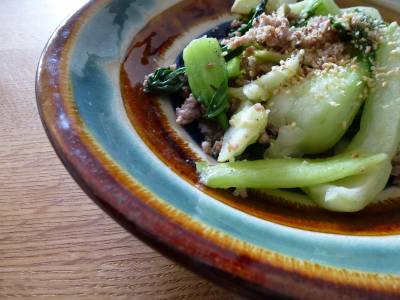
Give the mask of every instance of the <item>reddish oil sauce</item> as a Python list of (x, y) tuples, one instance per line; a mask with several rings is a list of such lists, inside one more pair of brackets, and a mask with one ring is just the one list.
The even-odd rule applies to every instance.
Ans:
[[(158, 157), (180, 176), (214, 198), (240, 210), (263, 219), (293, 227), (322, 232), (339, 233), (359, 235), (380, 235), (400, 233), (400, 208), (398, 199), (383, 205), (373, 205), (361, 212), (352, 214), (334, 213), (317, 208), (295, 207), (279, 199), (272, 198), (264, 199), (252, 196), (246, 199), (237, 198), (227, 192), (209, 189), (199, 184), (194, 165), (197, 158), (190, 148), (174, 132), (170, 127), (163, 112), (160, 108), (157, 98), (144, 93), (142, 83), (145, 75), (151, 73), (157, 67), (155, 60), (169, 48), (180, 35), (184, 33), (186, 29), (203, 22), (216, 18), (230, 9), (232, 1), (194, 0), (188, 0), (175, 5), (154, 18), (135, 37), (125, 60), (121, 68), (121, 90), (128, 115), (133, 125), (143, 140)], [(368, 5), (367, 1), (350, 0), (337, 1), (345, 6), (362, 5)], [(393, 20), (397, 17), (393, 12), (380, 8), (388, 20)]]

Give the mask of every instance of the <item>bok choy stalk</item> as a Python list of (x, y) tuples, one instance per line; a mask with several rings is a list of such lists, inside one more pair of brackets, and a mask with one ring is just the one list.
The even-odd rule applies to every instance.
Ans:
[[(235, 0), (235, 1), (232, 6), (231, 11), (234, 14), (242, 15), (249, 16), (247, 15), (253, 16), (255, 11), (257, 11), (257, 7), (261, 4), (261, 0)], [(264, 9), (261, 11), (264, 11), (265, 7), (264, 5)]]
[[(362, 117), (359, 131), (346, 151), (354, 154), (363, 153), (375, 154), (384, 152), (391, 160), (397, 152), (400, 140), (400, 27), (394, 22), (387, 29), (376, 54), (375, 79), (376, 83), (367, 100)], [(369, 205), (384, 188), (389, 178), (391, 170), (390, 161), (385, 161), (363, 175), (351, 177), (324, 185), (318, 185), (304, 190), (320, 206), (333, 211), (352, 212), (360, 210)]]
[(266, 11), (269, 13), (274, 12), (272, 11), (277, 11), (280, 7), (284, 5), (293, 4), (297, 2), (297, 0), (269, 0), (266, 7)]
[(260, 3), (260, 0), (235, 0), (235, 1), (231, 8), (231, 12), (234, 14), (244, 15), (248, 15), (255, 11), (257, 7)]
[(240, 56), (236, 56), (236, 57), (228, 61), (227, 64), (228, 77), (231, 78), (235, 78), (241, 75), (241, 58)]
[[(233, 5), (231, 9), (231, 12), (235, 14), (246, 15), (250, 14), (252, 11), (256, 10), (257, 6), (260, 4), (260, 0), (236, 0)], [(285, 4), (291, 4), (296, 3), (296, 0), (268, 0), (267, 5), (266, 3), (265, 11), (270, 12), (277, 10), (279, 7)]]
[(243, 161), (222, 163), (212, 166), (207, 166), (206, 163), (199, 163), (197, 167), (200, 174), (200, 181), (207, 186), (214, 188), (265, 188), (272, 189), (305, 187), (333, 181), (350, 176), (364, 174), (370, 169), (383, 162), (389, 161), (387, 154), (378, 154), (370, 156), (353, 158), (351, 155), (344, 155), (326, 159), (309, 160), (301, 159), (269, 159), (253, 161)]
[(270, 50), (264, 49), (260, 50), (255, 50), (254, 52), (254, 56), (256, 59), (257, 63), (267, 63), (271, 62), (274, 63), (278, 63), (283, 60), (287, 60), (288, 56), (284, 54)]
[(223, 129), (227, 129), (228, 123), (226, 112), (229, 107), (228, 92), (228, 77), (227, 66), (222, 54), (221, 48), (216, 38), (202, 38), (193, 40), (183, 51), (183, 58), (186, 69), (186, 73), (188, 77), (189, 85), (194, 96), (207, 110), (206, 116), (209, 118), (216, 118)]
[(310, 2), (309, 0), (305, 12), (304, 10), (300, 16), (300, 19), (301, 17), (308, 18), (315, 16), (326, 15), (335, 15), (340, 13), (340, 9), (334, 0), (311, 0)]
[(278, 138), (271, 145), (267, 152), (267, 157), (283, 157), (287, 156), (296, 157), (306, 154), (316, 154), (325, 152), (335, 145), (347, 131), (366, 97), (366, 84), (363, 79), (368, 73), (367, 67), (362, 63), (341, 67), (337, 67), (321, 74), (317, 74), (291, 87), (286, 88), (270, 99), (267, 107), (271, 110), (270, 123), (276, 128), (280, 128)]
[(305, 0), (293, 4), (289, 4), (288, 6), (291, 14), (298, 16), (298, 20), (297, 20), (296, 24), (301, 26), (306, 24), (309, 18), (316, 16), (336, 15), (340, 13), (340, 9), (337, 5), (334, 0)]
[(243, 108), (231, 118), (230, 123), (231, 126), (225, 134), (223, 140), (221, 151), (218, 158), (218, 162), (233, 161), (237, 155), (241, 155), (248, 146), (256, 142), (264, 131), (267, 125), (269, 112), (260, 104), (258, 103), (253, 105), (249, 104), (245, 104)]
[(301, 64), (304, 54), (304, 50), (300, 50), (295, 54), (284, 62), (279, 66), (273, 67), (271, 71), (252, 82), (240, 88), (230, 88), (228, 93), (232, 96), (241, 100), (249, 100), (254, 102), (265, 101), (269, 99), (274, 91), (286, 83), (296, 75), (300, 69)]

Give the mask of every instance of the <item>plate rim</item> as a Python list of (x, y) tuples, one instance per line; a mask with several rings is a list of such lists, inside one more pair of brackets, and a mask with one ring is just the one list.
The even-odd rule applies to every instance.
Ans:
[[(276, 276), (281, 280), (286, 280), (289, 286), (299, 280), (303, 281), (301, 285), (304, 289), (304, 296), (308, 296), (306, 285), (310, 288), (317, 289), (329, 298), (343, 294), (345, 288), (346, 294), (360, 297), (370, 295), (368, 290), (356, 285), (341, 285), (334, 281), (319, 278), (312, 274), (285, 270), (256, 257), (263, 257), (258, 253), (251, 253), (252, 249), (242, 245), (246, 250), (241, 253), (223, 247), (223, 243), (219, 244), (196, 232), (191, 231), (149, 207), (135, 195), (129, 194), (131, 200), (135, 201), (143, 214), (147, 214), (159, 222), (157, 229), (160, 234), (154, 234), (154, 224), (144, 224), (141, 219), (128, 217), (125, 210), (116, 207), (112, 192), (99, 194), (100, 186), (99, 178), (89, 177), (83, 170), (83, 166), (87, 167), (89, 158), (93, 167), (104, 170), (104, 180), (113, 185), (119, 190), (124, 190), (124, 186), (115, 180), (115, 174), (109, 171), (88, 148), (88, 143), (94, 143), (92, 147), (96, 148), (95, 141), (81, 139), (87, 134), (84, 127), (75, 124), (73, 136), (82, 142), (81, 150), (86, 151), (86, 158), (73, 158), (70, 151), (74, 146), (54, 127), (57, 121), (55, 117), (62, 113), (69, 114), (62, 105), (65, 91), (61, 91), (62, 80), (69, 80), (63, 77), (63, 67), (66, 67), (68, 60), (63, 60), (64, 55), (68, 55), (71, 50), (64, 47), (80, 29), (86, 17), (90, 17), (91, 13), (101, 6), (111, 2), (113, 0), (90, 0), (57, 28), (46, 45), (40, 59), (36, 76), (36, 94), (38, 110), (47, 135), (58, 156), (74, 179), (86, 193), (90, 197), (104, 210), (118, 222), (148, 244), (165, 255), (182, 264), (197, 273), (251, 297), (277, 296), (280, 292), (271, 287), (271, 277)], [(172, 236), (169, 242), (160, 237), (161, 233), (167, 234), (166, 229), (174, 228), (176, 236)], [(58, 79), (58, 86), (56, 81), (53, 92), (48, 79)], [(377, 295), (390, 297), (390, 293), (386, 294), (377, 288)], [(189, 248), (188, 244), (201, 245), (200, 249)], [(54, 104), (57, 111), (49, 111), (49, 105)], [(229, 237), (219, 237), (218, 241), (229, 239)], [(82, 163), (87, 165), (77, 166), (78, 160)], [(233, 270), (240, 271), (240, 276)], [(132, 177), (122, 174), (118, 175), (123, 176)], [(269, 273), (269, 278), (264, 276)]]

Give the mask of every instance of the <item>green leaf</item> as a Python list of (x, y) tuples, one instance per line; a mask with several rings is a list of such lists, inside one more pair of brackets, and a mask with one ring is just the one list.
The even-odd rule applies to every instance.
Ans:
[(215, 92), (209, 104), (207, 115), (208, 118), (213, 118), (217, 116), (229, 108), (229, 104), (227, 91), (227, 87), (226, 82), (222, 82), (218, 88)]
[(188, 78), (189, 85), (194, 96), (207, 110), (206, 117), (217, 119), (222, 128), (226, 128), (228, 123), (225, 111), (228, 109), (228, 97), (227, 93), (228, 85), (228, 75), (226, 63), (223, 57), (221, 48), (217, 39), (204, 37), (202, 38), (193, 40), (183, 51), (183, 57)]
[(172, 94), (177, 92), (187, 83), (187, 79), (185, 75), (186, 69), (184, 67), (173, 70), (170, 68), (159, 68), (153, 73), (149, 75), (146, 82), (144, 87), (146, 92), (165, 95)]

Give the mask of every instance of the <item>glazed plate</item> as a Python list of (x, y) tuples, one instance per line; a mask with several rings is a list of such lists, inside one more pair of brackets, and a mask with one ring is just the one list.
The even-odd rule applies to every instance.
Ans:
[[(228, 12), (233, 1), (193, 0), (92, 0), (61, 25), (50, 39), (39, 64), (37, 80), (37, 97), (39, 110), (47, 133), (56, 151), (72, 175), (86, 192), (119, 222), (161, 252), (207, 278), (252, 298), (271, 296), (310, 299), (394, 299), (400, 297), (400, 189), (389, 186), (375, 203), (360, 213), (342, 214), (324, 211), (314, 206), (304, 195), (279, 192), (262, 195), (251, 195), (245, 199), (238, 198), (229, 193), (207, 189), (198, 182), (193, 162), (200, 159), (209, 159), (201, 153), (195, 127), (181, 128), (174, 123), (174, 102), (145, 95), (142, 86), (144, 76), (156, 68), (176, 62), (184, 46), (191, 40), (232, 19)], [(347, 6), (360, 5), (375, 5), (391, 21), (399, 17), (400, 7), (397, 1), (353, 1), (338, 1)]]

